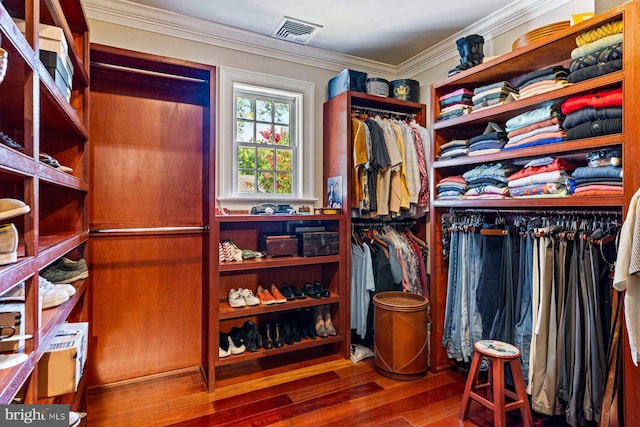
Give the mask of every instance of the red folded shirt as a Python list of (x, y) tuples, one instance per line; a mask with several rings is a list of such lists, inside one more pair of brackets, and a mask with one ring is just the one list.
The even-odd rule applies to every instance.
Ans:
[(562, 104), (561, 109), (562, 113), (565, 115), (586, 107), (600, 108), (609, 107), (622, 106), (622, 88), (618, 88), (616, 89), (601, 91), (594, 93), (569, 98)]

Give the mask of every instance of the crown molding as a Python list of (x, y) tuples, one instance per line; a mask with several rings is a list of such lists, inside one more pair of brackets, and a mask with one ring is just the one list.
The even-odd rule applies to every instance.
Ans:
[(511, 3), (482, 19), (476, 23), (458, 32), (397, 66), (397, 75), (406, 76), (414, 76), (423, 72), (434, 66), (458, 56), (455, 40), (470, 34), (481, 34), (485, 39), (485, 43), (493, 38), (562, 6), (572, 0), (520, 0)]
[(450, 60), (458, 55), (455, 40), (467, 34), (482, 34), (486, 41), (553, 10), (569, 2), (571, 0), (522, 0), (514, 1), (470, 26), (447, 38), (397, 66), (308, 46), (299, 45), (208, 21), (122, 0), (84, 0), (83, 4), (88, 18), (96, 20), (201, 43), (282, 60), (335, 72), (348, 68), (360, 70), (382, 78), (393, 79), (418, 75), (438, 64)]
[(318, 68), (330, 70), (334, 72), (349, 68), (365, 71), (384, 77), (393, 78), (396, 74), (396, 67), (388, 64), (317, 48), (279, 40), (266, 36), (196, 18), (137, 4), (124, 0), (84, 0), (83, 4), (88, 18), (96, 20), (201, 43), (287, 61)]

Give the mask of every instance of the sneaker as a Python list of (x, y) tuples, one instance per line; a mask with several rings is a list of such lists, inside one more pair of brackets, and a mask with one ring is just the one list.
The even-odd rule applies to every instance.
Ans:
[(229, 337), (228, 335), (224, 333), (220, 333), (219, 336), (220, 336), (219, 347), (219, 358), (223, 358), (228, 356), (232, 354), (231, 353), (229, 342)]
[(237, 327), (233, 327), (230, 331), (228, 341), (231, 354), (240, 354), (246, 351), (246, 347), (242, 335), (242, 331)]
[(271, 293), (275, 300), (275, 302), (280, 304), (282, 303), (286, 303), (287, 299), (287, 298), (282, 295), (282, 294), (275, 285), (276, 284), (272, 284), (271, 289)]
[(0, 143), (1, 143), (6, 146), (20, 152), (24, 152), (24, 148), (3, 132), (0, 132)]
[(276, 301), (274, 297), (270, 294), (268, 290), (266, 290), (261, 286), (259, 286), (257, 290), (257, 295), (260, 300), (261, 304), (266, 305), (268, 305), (276, 303)]
[(30, 207), (20, 200), (11, 198), (2, 198), (0, 201), (0, 220), (11, 218), (16, 216), (28, 213), (30, 211)]
[(79, 261), (75, 262), (67, 258), (58, 260), (41, 271), (40, 275), (55, 284), (68, 284), (78, 280), (86, 279), (89, 276), (86, 262), (81, 262)]
[(4, 265), (17, 262), (18, 236), (18, 232), (14, 224), (5, 224), (0, 226), (0, 265)]
[(67, 292), (56, 285), (39, 276), (39, 292), (42, 303), (42, 308), (45, 309), (56, 307), (64, 303), (70, 299), (69, 295)]
[(39, 277), (39, 285), (42, 289), (42, 287), (48, 288), (52, 287), (52, 286), (64, 291), (70, 297), (76, 294), (76, 289), (73, 285), (69, 284), (55, 284), (49, 281), (41, 275)]
[(227, 297), (229, 305), (234, 308), (246, 307), (246, 302), (244, 298), (242, 296), (239, 290), (235, 289), (230, 289), (230, 290)]
[(244, 299), (246, 304), (246, 306), (252, 306), (259, 305), (260, 303), (260, 299), (254, 295), (252, 291), (250, 289), (246, 288), (240, 288), (239, 290), (241, 295)]

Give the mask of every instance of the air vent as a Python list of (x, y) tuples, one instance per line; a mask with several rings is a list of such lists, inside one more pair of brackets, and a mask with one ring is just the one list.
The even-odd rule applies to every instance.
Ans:
[(288, 17), (284, 17), (271, 35), (272, 37), (300, 44), (307, 44), (308, 42), (322, 26)]

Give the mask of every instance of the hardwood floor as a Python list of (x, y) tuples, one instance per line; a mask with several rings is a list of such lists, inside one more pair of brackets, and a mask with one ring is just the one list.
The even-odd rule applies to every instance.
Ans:
[[(366, 359), (355, 364), (334, 355), (325, 355), (292, 364), (286, 360), (267, 366), (261, 361), (264, 366), (236, 366), (231, 370), (220, 372), (214, 393), (207, 393), (199, 373), (195, 371), (139, 382), (90, 390), (88, 398), (88, 424), (92, 426), (173, 426), (188, 427), (213, 426), (352, 426), (408, 426), (447, 427), (457, 425), (469, 427), (477, 426), (488, 427), (493, 425), (491, 412), (473, 403), (469, 419), (460, 424), (457, 418), (466, 377), (458, 372), (427, 373), (425, 377), (412, 381), (401, 381), (388, 378), (377, 373), (373, 358)], [(508, 425), (521, 426), (518, 410), (508, 414)], [(535, 419), (535, 424), (542, 425), (542, 420)], [(247, 373), (238, 375), (243, 368)]]

